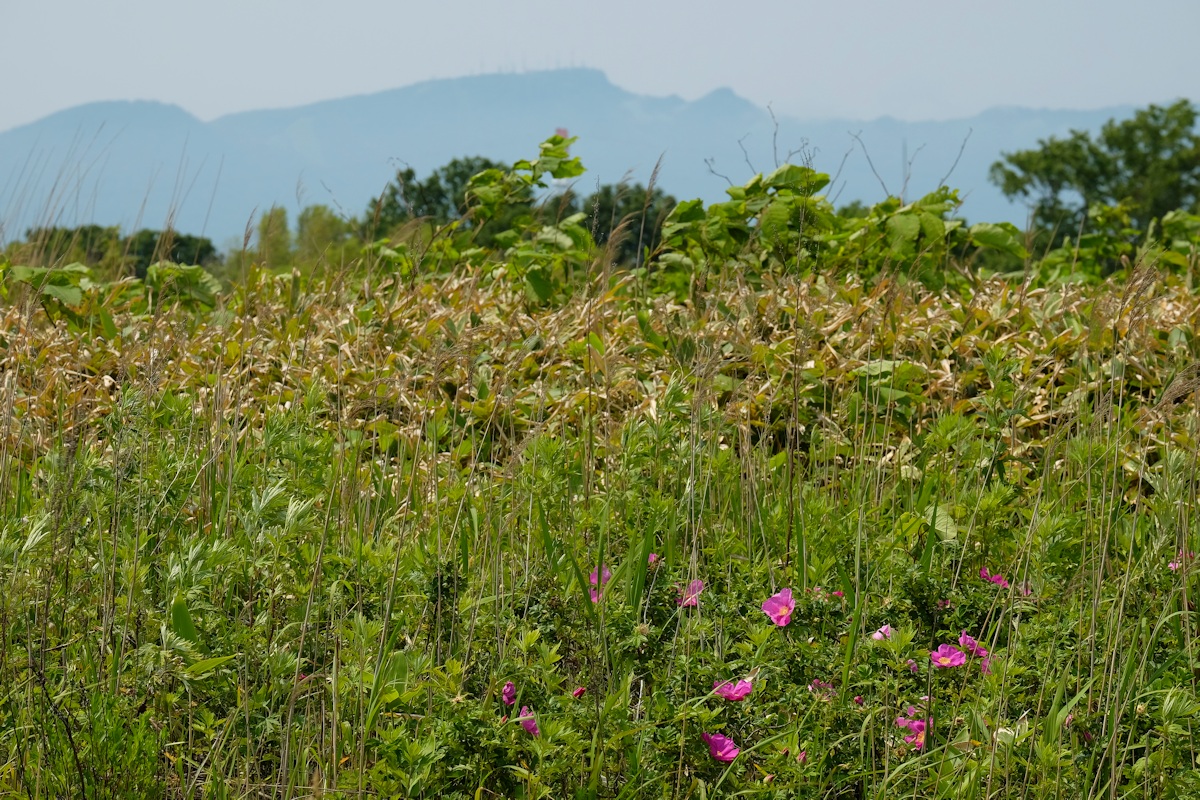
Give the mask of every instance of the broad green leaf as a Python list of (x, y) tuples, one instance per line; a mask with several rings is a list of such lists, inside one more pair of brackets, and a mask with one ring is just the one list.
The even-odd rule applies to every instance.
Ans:
[(902, 213), (889, 217), (885, 225), (888, 237), (889, 247), (894, 257), (912, 257), (915, 253), (916, 243), (921, 231), (921, 222), (917, 215), (909, 213)]
[(778, 190), (783, 189), (802, 194), (811, 194), (825, 187), (830, 181), (829, 176), (804, 166), (785, 164), (775, 170), (763, 179), (764, 186)]
[(182, 593), (178, 593), (172, 603), (171, 610), (171, 628), (175, 633), (195, 646), (200, 646), (200, 640), (185, 599)]
[(145, 280), (145, 284), (163, 299), (168, 299), (173, 301), (194, 302), (210, 307), (215, 305), (217, 295), (220, 290), (220, 282), (199, 265), (183, 265), (170, 262), (158, 262), (148, 267)]
[(194, 677), (201, 677), (235, 658), (237, 656), (229, 655), (209, 658), (198, 661), (186, 667), (185, 670), (188, 674)]
[(851, 374), (858, 376), (876, 376), (890, 373), (900, 365), (906, 363), (900, 360), (882, 359), (873, 360), (851, 371)]
[(895, 538), (909, 548), (915, 546), (922, 530), (928, 523), (923, 519), (910, 512), (906, 511), (901, 513), (894, 526)]
[(976, 223), (967, 230), (971, 240), (980, 246), (1000, 250), (1022, 259), (1029, 258), (1029, 253), (1021, 243), (1017, 229), (1010, 223)]
[(923, 247), (929, 247), (936, 244), (940, 244), (944, 241), (946, 234), (946, 224), (943, 220), (931, 213), (925, 212), (921, 212), (919, 216), (920, 227), (925, 240)]
[(49, 271), (45, 268), (14, 265), (7, 271), (15, 281), (33, 284), (44, 275)]
[(546, 277), (540, 269), (534, 269), (526, 273), (525, 278), (526, 282), (536, 299), (541, 302), (545, 302), (551, 299), (554, 294), (554, 288), (552, 284)]
[(567, 250), (571, 248), (573, 244), (572, 238), (556, 227), (552, 226), (546, 226), (536, 235), (535, 239), (538, 243), (551, 245), (561, 250)]
[(723, 393), (732, 392), (743, 380), (721, 373), (719, 373), (712, 378), (712, 387), (715, 391)]
[(683, 272), (690, 272), (696, 268), (695, 262), (688, 256), (681, 253), (673, 252), (668, 252), (659, 257), (658, 264), (661, 268), (674, 269)]
[(1178, 252), (1171, 250), (1166, 250), (1161, 253), (1159, 257), (1163, 260), (1182, 270), (1188, 269), (1190, 265), (1188, 257)]
[(544, 141), (540, 146), (540, 154), (535, 167), (535, 176), (538, 171), (548, 172), (554, 179), (564, 179), (577, 177), (586, 171), (579, 158), (569, 156), (569, 148), (579, 137), (566, 138), (556, 135)]
[(53, 284), (47, 284), (41, 287), (42, 294), (50, 296), (69, 306), (74, 306), (79, 305), (82, 301), (82, 292), (80, 288), (76, 286), (65, 286)]
[(958, 535), (958, 528), (949, 510), (943, 506), (939, 506), (931, 510), (929, 517), (929, 522), (931, 526), (937, 533), (940, 540), (944, 542), (956, 540)]
[(784, 196), (775, 198), (762, 212), (759, 225), (764, 242), (769, 247), (775, 244), (788, 230), (793, 211), (792, 201), (791, 197)]
[(698, 199), (679, 202), (665, 220), (662, 233), (663, 237), (668, 240), (687, 233), (698, 223), (705, 219), (706, 213), (703, 201)]
[(871, 394), (876, 396), (880, 400), (886, 402), (905, 402), (917, 398), (918, 396), (910, 392), (886, 386), (877, 386), (871, 389)]
[(119, 333), (113, 320), (111, 313), (106, 309), (102, 307), (98, 309), (97, 314), (103, 335), (107, 340), (112, 341), (118, 338)]

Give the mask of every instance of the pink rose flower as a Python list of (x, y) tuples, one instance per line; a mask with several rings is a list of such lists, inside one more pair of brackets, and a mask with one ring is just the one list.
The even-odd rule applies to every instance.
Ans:
[(594, 569), (589, 576), (589, 582), (593, 588), (588, 591), (593, 602), (599, 602), (603, 595), (603, 587), (611, 579), (612, 575), (611, 571), (606, 565), (602, 565), (599, 573)]
[(540, 735), (540, 731), (538, 727), (534, 716), (530, 709), (526, 706), (522, 706), (520, 713), (520, 724), (530, 735), (536, 737)]
[(979, 657), (987, 657), (989, 652), (975, 641), (975, 639), (967, 634), (965, 630), (963, 630), (958, 640), (960, 645), (970, 654)]
[(741, 751), (733, 741), (733, 740), (721, 734), (713, 734), (703, 733), (702, 738), (709, 747), (711, 756), (718, 761), (727, 762), (732, 762)]
[(678, 603), (679, 607), (694, 607), (698, 606), (698, 597), (704, 587), (704, 582), (698, 578), (690, 582), (679, 598)]
[(980, 568), (980, 576), (983, 580), (988, 581), (1005, 589), (1009, 588), (1010, 584), (1001, 574), (989, 574), (987, 568)]
[(726, 700), (734, 702), (739, 702), (745, 699), (752, 691), (752, 681), (745, 679), (741, 679), (735, 683), (728, 681), (714, 681), (714, 693), (718, 696)]
[(795, 602), (790, 588), (785, 588), (762, 603), (762, 609), (775, 625), (782, 627), (786, 626), (790, 623), (790, 619), (795, 607)]
[(966, 654), (949, 644), (941, 644), (936, 651), (931, 651), (930, 658), (935, 667), (942, 668), (949, 668), (963, 665), (966, 661)]

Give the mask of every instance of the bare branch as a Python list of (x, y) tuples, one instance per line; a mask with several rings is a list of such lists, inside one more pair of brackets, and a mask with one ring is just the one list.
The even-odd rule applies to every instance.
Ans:
[(855, 139), (862, 148), (870, 169), (880, 184), (886, 196), (892, 196), (879, 173), (876, 169), (866, 147), (861, 138), (861, 131), (857, 133), (849, 133), (850, 136)]
[(837, 172), (831, 177), (831, 184), (837, 181), (849, 156), (853, 153), (853, 146), (847, 150), (840, 163)]
[(751, 162), (747, 151), (743, 143), (745, 138), (747, 138), (750, 134), (748, 133), (736, 141), (743, 154), (744, 160), (750, 170), (751, 175), (759, 173), (757, 171)]
[(733, 181), (727, 176), (716, 171), (714, 167), (715, 159), (711, 157), (704, 159), (704, 161), (710, 173), (725, 180), (730, 186), (734, 185)]
[(965, 150), (968, 141), (973, 131), (973, 128), (969, 128), (967, 133), (962, 142), (958, 153), (949, 170), (939, 183), (939, 187), (946, 186), (949, 178), (956, 168)]
[[(851, 146), (843, 156), (837, 171), (832, 177), (830, 181), (830, 186), (835, 185), (850, 155), (851, 155), (855, 147)], [(845, 187), (844, 182), (834, 196), (830, 199), (830, 203), (836, 206), (837, 199), (839, 198), (841, 193)]]
[(904, 180), (900, 192), (901, 199), (905, 195), (910, 178), (911, 178), (912, 166), (915, 161), (916, 157), (926, 145), (922, 144), (916, 149), (906, 163), (904, 175)]
[[(772, 147), (773, 159), (775, 168), (778, 169), (780, 165), (780, 161), (778, 155), (778, 145), (779, 123), (777, 118), (770, 103), (768, 103), (767, 108), (773, 123)], [(790, 159), (790, 152), (788, 158)]]

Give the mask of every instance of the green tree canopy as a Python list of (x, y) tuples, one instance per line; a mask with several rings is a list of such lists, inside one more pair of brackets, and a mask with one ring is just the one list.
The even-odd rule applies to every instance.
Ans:
[(184, 234), (171, 230), (162, 231), (143, 229), (131, 235), (124, 241), (125, 261), (128, 267), (132, 268), (136, 276), (144, 279), (149, 266), (159, 261), (168, 261), (182, 264), (208, 266), (218, 262), (219, 258), (216, 248), (208, 238)]
[(423, 180), (418, 181), (414, 170), (410, 166), (398, 171), (394, 180), (389, 183), (380, 196), (371, 200), (365, 215), (369, 229), (385, 234), (404, 222), (418, 218), (427, 218), (439, 225), (460, 217), (465, 206), (465, 192), (471, 177), (488, 169), (507, 169), (507, 165), (479, 156), (454, 159), (436, 170)]
[(73, 228), (59, 227), (29, 228), (25, 233), (25, 241), (28, 246), (26, 258), (42, 263), (64, 263), (79, 262), (91, 265), (109, 265), (120, 261), (123, 240), (118, 227), (106, 227), (90, 224)]
[(296, 259), (300, 264), (313, 265), (323, 261), (336, 264), (341, 262), (352, 236), (353, 224), (349, 221), (342, 219), (337, 213), (327, 206), (318, 204), (309, 206), (302, 210), (297, 220), (296, 245)]
[[(662, 222), (677, 202), (658, 188), (650, 190), (639, 184), (601, 185), (592, 193), (583, 198), (571, 188), (548, 197), (542, 212), (560, 218), (580, 211), (587, 215), (586, 225), (600, 246), (605, 246), (619, 225), (627, 220), (627, 230), (611, 255), (616, 262), (627, 265), (637, 264), (640, 252), (639, 247), (654, 249), (658, 245)], [(439, 225), (462, 217), (467, 208), (467, 190), (472, 177), (490, 170), (507, 172), (510, 166), (479, 156), (454, 159), (420, 181), (411, 167), (399, 170), (380, 196), (372, 199), (366, 211), (367, 238), (387, 235), (401, 225), (415, 219), (425, 219)], [(507, 229), (518, 218), (535, 212), (533, 187), (526, 187), (517, 202), (508, 201), (500, 217), (486, 222), (473, 231), (476, 244), (487, 244), (495, 233)], [(475, 227), (468, 219), (466, 228)]]
[(216, 248), (210, 239), (169, 230), (164, 231), (144, 229), (123, 237), (118, 226), (106, 227), (90, 224), (73, 228), (61, 227), (34, 228), (26, 231), (25, 241), (14, 247), (19, 259), (37, 264), (63, 264), (79, 262), (95, 267), (113, 276), (125, 274), (131, 271), (139, 278), (144, 278), (148, 267), (159, 260), (191, 265), (211, 266), (219, 262), (220, 258)]
[(576, 208), (587, 215), (586, 225), (591, 231), (598, 246), (605, 247), (613, 233), (623, 221), (627, 221), (626, 229), (611, 255), (614, 262), (627, 266), (637, 265), (643, 248), (656, 249), (660, 241), (663, 222), (678, 201), (657, 187), (650, 190), (640, 184), (601, 184), (596, 191), (580, 200)]
[(288, 222), (286, 209), (274, 205), (270, 210), (261, 215), (257, 234), (258, 256), (261, 262), (269, 268), (277, 268), (289, 265), (293, 259), (292, 242)]
[(1124, 204), (1134, 228), (1143, 231), (1169, 211), (1194, 209), (1200, 196), (1200, 138), (1196, 131), (1197, 110), (1190, 101), (1180, 100), (1168, 106), (1151, 105), (1124, 121), (1109, 120), (1095, 139), (1085, 131), (1072, 131), (1069, 137), (1040, 140), (1038, 148), (1004, 154), (1004, 159), (991, 165), (990, 178), (1009, 199), (1022, 199), (1032, 204), (1035, 225), (1041, 229), (1074, 234), (1087, 217), (1088, 210), (1099, 205)]

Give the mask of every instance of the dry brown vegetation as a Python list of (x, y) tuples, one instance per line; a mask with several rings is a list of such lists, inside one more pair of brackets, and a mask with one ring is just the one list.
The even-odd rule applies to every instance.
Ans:
[(467, 277), (451, 277), (405, 289), (387, 280), (351, 287), (335, 284), (297, 296), (291, 278), (259, 274), (252, 286), (210, 314), (167, 308), (148, 318), (119, 313), (113, 318), (124, 334), (113, 340), (80, 334), (26, 302), (11, 302), (0, 317), (0, 367), (6, 452), (27, 459), (61, 436), (91, 436), (123, 391), (185, 394), (213, 420), (240, 420), (247, 428), (314, 391), (332, 399), (327, 428), (399, 437), (416, 446), (428, 416), (439, 407), (456, 416), (466, 432), (494, 441), (499, 462), (532, 430), (577, 424), (589, 407), (599, 413), (592, 423), (616, 431), (633, 415), (653, 415), (674, 375), (686, 375), (724, 414), (762, 435), (787, 415), (794, 385), (809, 419), (836, 414), (845, 393), (858, 390), (863, 367), (880, 362), (910, 362), (922, 373), (906, 379), (906, 415), (912, 436), (936, 413), (977, 411), (993, 380), (988, 366), (1007, 362), (1022, 415), (1015, 423), (1013, 446), (1031, 446), (1112, 388), (1114, 358), (1120, 360), (1121, 390), (1131, 396), (1145, 435), (1156, 441), (1172, 434), (1160, 426), (1196, 387), (1192, 356), (1200, 298), (1179, 282), (1146, 270), (1136, 287), (1080, 286), (1028, 289), (1002, 280), (983, 281), (969, 299), (887, 279), (867, 288), (857, 279), (781, 281), (759, 291), (735, 282), (712, 288), (702, 313), (664, 297), (631, 303), (632, 284), (625, 280), (549, 309), (530, 308), (523, 295)]

